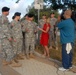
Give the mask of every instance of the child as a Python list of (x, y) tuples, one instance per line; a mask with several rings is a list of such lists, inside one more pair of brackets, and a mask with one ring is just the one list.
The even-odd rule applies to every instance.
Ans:
[(45, 25), (44, 23), (43, 28), (38, 28), (41, 32), (42, 30), (42, 33), (40, 39), (40, 44), (43, 45), (44, 49), (44, 53), (43, 56), (47, 56), (49, 59), (49, 51), (48, 44), (49, 36), (50, 24), (50, 20), (49, 19), (45, 19)]

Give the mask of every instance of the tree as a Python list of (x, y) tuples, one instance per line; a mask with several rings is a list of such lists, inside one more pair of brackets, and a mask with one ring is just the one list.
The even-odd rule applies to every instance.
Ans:
[(49, 6), (52, 7), (54, 10), (59, 9), (70, 8), (74, 10), (76, 9), (76, 0), (44, 0), (45, 4), (46, 3), (52, 4)]

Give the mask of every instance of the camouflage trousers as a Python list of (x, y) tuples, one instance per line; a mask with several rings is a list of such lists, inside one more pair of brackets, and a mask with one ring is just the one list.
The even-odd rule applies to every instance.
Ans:
[(35, 38), (30, 37), (26, 37), (25, 40), (25, 42), (26, 54), (33, 53), (34, 53), (35, 47)]
[(12, 43), (13, 51), (15, 55), (18, 54), (22, 53), (22, 38), (17, 38), (15, 43), (13, 40)]
[(14, 58), (14, 54), (12, 49), (11, 42), (6, 38), (5, 38), (1, 40), (1, 47), (2, 55), (5, 60), (9, 62), (10, 61)]
[(50, 33), (50, 36), (49, 41), (50, 39), (49, 45), (52, 46), (53, 46), (53, 43), (56, 48), (58, 46), (57, 35), (58, 34), (56, 34), (52, 31), (50, 31), (49, 35)]

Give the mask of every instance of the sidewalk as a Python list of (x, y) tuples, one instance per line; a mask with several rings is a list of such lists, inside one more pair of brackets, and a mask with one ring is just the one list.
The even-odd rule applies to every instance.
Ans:
[[(18, 68), (13, 68), (13, 69), (22, 75), (76, 75), (76, 72), (75, 74), (72, 70), (63, 72), (62, 71), (58, 71), (58, 66), (59, 68), (60, 63), (49, 60), (42, 58), (38, 56), (36, 56), (35, 59), (33, 59), (27, 60), (25, 57), (25, 60), (21, 60), (20, 62), (22, 65), (22, 67)], [(36, 55), (37, 55), (37, 54), (36, 53)]]
[[(5, 72), (6, 73), (1, 75), (76, 75), (76, 73), (73, 72), (73, 70), (62, 72), (63, 71), (58, 71), (58, 66), (59, 68), (60, 63), (59, 63), (55, 61), (55, 62), (52, 60), (45, 59), (38, 56), (36, 56), (35, 59), (33, 59), (27, 60), (25, 57), (25, 60), (20, 60), (20, 62), (22, 65), (22, 67), (14, 68), (10, 66), (4, 67), (5, 68), (1, 69), (1, 63), (0, 66), (0, 72), (3, 73)], [(74, 69), (75, 69), (75, 68), (74, 67)]]

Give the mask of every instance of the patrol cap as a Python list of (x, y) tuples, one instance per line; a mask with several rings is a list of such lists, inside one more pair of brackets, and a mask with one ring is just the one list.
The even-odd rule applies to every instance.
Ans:
[(2, 10), (2, 12), (6, 12), (10, 10), (11, 9), (7, 7), (3, 7)]
[(30, 18), (34, 17), (34, 15), (29, 13), (28, 16)]
[(16, 12), (14, 15), (15, 16), (20, 16), (22, 14), (20, 12)]

